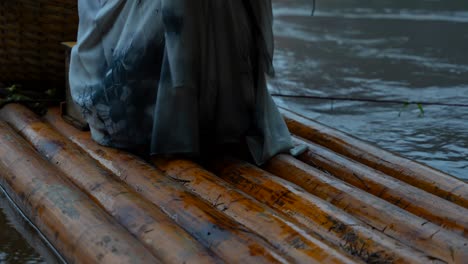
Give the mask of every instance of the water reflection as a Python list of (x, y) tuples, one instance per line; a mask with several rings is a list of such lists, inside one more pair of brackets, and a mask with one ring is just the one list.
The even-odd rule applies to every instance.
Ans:
[[(356, 0), (340, 1), (336, 0), (318, 1), (315, 17), (310, 16), (311, 0), (275, 0), (275, 7), (277, 51), (275, 60), (278, 76), (271, 83), (271, 90), (276, 93), (303, 94), (322, 96), (438, 102), (468, 104), (468, 3), (463, 1), (372, 1)], [(356, 102), (302, 99), (276, 99), (279, 104), (302, 113), (324, 123), (376, 144), (381, 147), (427, 164), (461, 178), (468, 179), (468, 125), (467, 120), (468, 108), (435, 106), (424, 106), (425, 115), (419, 118), (420, 110), (414, 105), (409, 106)]]
[(15, 264), (39, 264), (46, 263), (51, 264), (58, 263), (62, 263), (45, 243), (32, 227), (25, 220), (12, 205), (7, 199), (2, 189), (0, 189), (0, 263)]

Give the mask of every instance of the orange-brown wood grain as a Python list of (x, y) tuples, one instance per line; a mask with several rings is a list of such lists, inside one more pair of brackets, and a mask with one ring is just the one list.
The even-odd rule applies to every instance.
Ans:
[[(91, 140), (89, 133), (76, 130), (61, 119), (57, 109), (52, 109), (46, 117), (47, 124), (23, 107), (12, 104), (0, 110), (0, 117), (9, 122), (48, 160), (61, 172), (55, 172), (70, 180), (104, 209), (129, 231), (158, 259), (166, 263), (184, 261), (205, 263), (218, 262), (267, 263), (289, 262), (306, 263), (349, 263), (361, 261), (348, 255), (356, 255), (368, 262), (417, 263), (445, 262), (458, 263), (468, 257), (466, 231), (465, 208), (428, 193), (375, 169), (366, 166), (314, 143), (309, 144), (309, 149), (297, 158), (280, 154), (265, 165), (269, 173), (253, 165), (233, 159), (210, 160), (207, 164), (214, 174), (190, 160), (154, 158), (156, 168), (132, 154), (119, 150), (100, 146)], [(318, 170), (305, 162), (334, 174), (330, 175)]]
[(327, 201), (353, 215), (384, 233), (418, 249), (447, 262), (456, 263), (460, 263), (468, 258), (468, 239), (462, 235), (451, 232), (425, 219), (409, 213), (401, 208), (394, 205), (372, 195), (312, 167), (288, 155), (279, 155), (267, 163), (265, 167), (268, 171), (300, 186), (310, 193)]
[(9, 104), (0, 111), (0, 117), (8, 122), (15, 128), (43, 155), (76, 185), (88, 195), (134, 235), (156, 256), (166, 263), (212, 263), (217, 261), (211, 253), (158, 208), (118, 180), (108, 171), (99, 166), (96, 162), (74, 144), (61, 135), (39, 119), (36, 115), (24, 107), (19, 105)]
[(368, 166), (400, 180), (462, 206), (468, 209), (468, 184), (465, 183), (449, 175), (411, 160), (403, 158), (397, 155), (373, 146), (344, 133), (331, 128), (285, 109), (281, 108), (281, 112), (284, 116), (289, 129), (294, 134), (317, 144), (327, 147), (333, 151), (353, 159)]
[(412, 213), (444, 227), (464, 235), (468, 235), (468, 209), (412, 186), (386, 175), (381, 172), (368, 167), (331, 151), (319, 145), (294, 137), (294, 143), (307, 146), (309, 149), (297, 158), (308, 164), (328, 172), (340, 179), (404, 209)]
[(79, 131), (64, 122), (60, 117), (56, 109), (51, 109), (45, 118), (51, 125), (78, 145), (91, 156), (150, 201), (157, 205), (200, 241), (229, 263), (262, 263), (293, 262), (293, 260), (276, 252), (272, 246), (249, 229), (232, 220), (211, 205), (203, 201), (189, 192), (183, 187), (184, 181), (173, 179), (144, 161), (131, 154), (116, 149), (101, 147), (91, 140), (89, 133)]
[(371, 228), (365, 223), (355, 218), (327, 202), (312, 195), (298, 186), (245, 162), (226, 158), (210, 162), (209, 168), (222, 178), (240, 190), (250, 195), (259, 201), (280, 212), (285, 214), (324, 238), (340, 246), (349, 252), (362, 258), (367, 262), (384, 263), (431, 263), (435, 259), (397, 241)]
[(66, 179), (66, 177), (45, 160), (23, 139), (12, 129), (2, 122), (0, 126), (0, 181), (14, 201), (35, 224), (47, 238), (59, 251), (69, 263), (82, 263), (86, 264), (95, 263), (161, 263), (146, 248), (84, 194)]
[(270, 209), (252, 198), (241, 193), (232, 186), (228, 184), (215, 175), (207, 171), (195, 162), (181, 159), (175, 159), (153, 158), (154, 164), (170, 176), (184, 183), (184, 185), (198, 195), (212, 204), (216, 208), (252, 230), (272, 243), (283, 254), (290, 256), (296, 263), (355, 263), (360, 261), (343, 252), (339, 247), (335, 246), (316, 235), (305, 232), (298, 226), (275, 213)]

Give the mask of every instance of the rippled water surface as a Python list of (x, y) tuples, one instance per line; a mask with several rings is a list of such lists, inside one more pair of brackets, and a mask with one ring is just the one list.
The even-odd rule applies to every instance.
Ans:
[[(468, 104), (468, 1), (460, 0), (391, 0), (317, 0), (317, 11), (314, 17), (310, 16), (312, 0), (274, 0), (276, 21), (275, 25), (277, 51), (275, 59), (277, 78), (271, 81), (271, 91), (276, 93), (357, 98), (423, 101)], [(468, 107), (424, 106), (425, 115), (421, 117), (418, 108), (412, 104), (404, 109), (403, 104), (388, 104), (342, 101), (276, 98), (278, 104), (299, 112), (316, 120), (378, 145), (383, 148), (422, 162), (463, 179), (468, 179)], [(0, 263), (52, 263), (57, 261), (28, 226), (14, 211), (0, 192)]]
[[(318, 0), (315, 16), (311, 16), (311, 0), (275, 0), (275, 6), (277, 50), (275, 61), (278, 77), (271, 81), (271, 92), (285, 94), (305, 94), (322, 97), (359, 98), (386, 100), (439, 102), (468, 105), (468, 1), (430, 0), (408, 1)], [(389, 150), (432, 166), (460, 178), (468, 179), (468, 107), (423, 106), (424, 117), (416, 105), (369, 103), (364, 102), (276, 98), (279, 104)]]
[(56, 263), (60, 263), (56, 256), (46, 244), (42, 241), (40, 237), (31, 226), (18, 212), (14, 206), (10, 203), (4, 194), (1, 188), (0, 190), (0, 263), (3, 264), (37, 264), (48, 263), (52, 264)]

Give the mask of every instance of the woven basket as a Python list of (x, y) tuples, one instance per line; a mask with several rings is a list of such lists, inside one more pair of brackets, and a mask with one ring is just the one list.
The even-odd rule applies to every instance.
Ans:
[(78, 23), (77, 0), (0, 0), (0, 83), (20, 84), (35, 89), (63, 88), (65, 80), (65, 66), (64, 49), (60, 43), (64, 41), (72, 41), (76, 39)]

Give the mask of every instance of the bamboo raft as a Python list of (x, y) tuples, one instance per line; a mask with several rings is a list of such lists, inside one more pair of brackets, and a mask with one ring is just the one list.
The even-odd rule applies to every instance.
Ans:
[(88, 132), (81, 131), (64, 122), (57, 108), (51, 108), (42, 119), (21, 105), (9, 104), (0, 110), (0, 183), (14, 201), (68, 263), (468, 263), (468, 184), (444, 173), (388, 152), (287, 110), (281, 109), (296, 144), (307, 146), (307, 150), (297, 157), (281, 154), (260, 168), (241, 160), (229, 157), (215, 157), (200, 163), (184, 159), (153, 158), (146, 160), (124, 151), (103, 147), (93, 142)]

